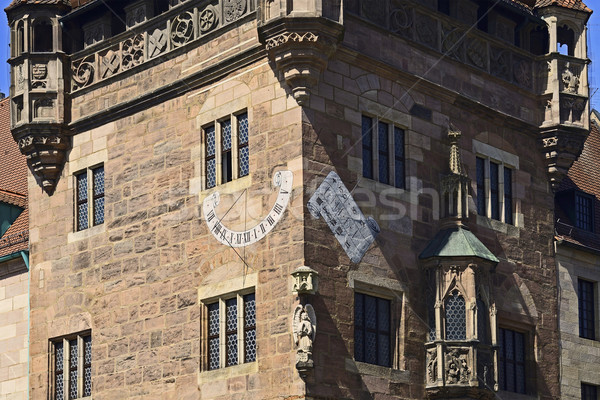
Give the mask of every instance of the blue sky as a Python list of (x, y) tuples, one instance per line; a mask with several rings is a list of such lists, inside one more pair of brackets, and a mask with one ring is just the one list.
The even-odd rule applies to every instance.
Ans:
[[(592, 61), (589, 80), (590, 88), (590, 93), (592, 96), (592, 107), (600, 111), (600, 0), (583, 0), (592, 9), (597, 11), (592, 15), (588, 23), (588, 56)], [(8, 65), (1, 60), (8, 60), (10, 55), (9, 42), (9, 29), (4, 11), (0, 11), (0, 43), (2, 43), (0, 50), (0, 91), (8, 95), (10, 76)], [(0, 0), (0, 6), (2, 10), (8, 6), (11, 0)]]

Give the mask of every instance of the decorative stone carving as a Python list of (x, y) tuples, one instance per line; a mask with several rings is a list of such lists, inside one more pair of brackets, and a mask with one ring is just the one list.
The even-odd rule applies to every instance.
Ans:
[(23, 71), (23, 64), (21, 64), (16, 67), (16, 79), (15, 77), (16, 85), (16, 89), (17, 91), (21, 91), (25, 89), (25, 77)]
[(153, 2), (142, 0), (125, 7), (126, 19), (126, 27), (129, 29), (142, 23), (149, 19), (153, 13)]
[(442, 48), (442, 52), (446, 55), (459, 61), (463, 61), (464, 59), (463, 53), (464, 49), (464, 41), (465, 33), (460, 29), (456, 27), (450, 26), (443, 26)]
[(193, 24), (193, 14), (190, 12), (186, 12), (181, 14), (174, 18), (171, 22), (171, 42), (174, 47), (180, 47), (184, 45), (193, 38), (194, 31)]
[(467, 354), (462, 353), (455, 349), (451, 349), (446, 355), (446, 383), (449, 384), (468, 383), (471, 371), (468, 365), (467, 358)]
[(513, 71), (515, 82), (520, 85), (527, 88), (532, 88), (532, 72), (531, 63), (523, 59), (516, 59), (514, 63)]
[(144, 61), (144, 38), (142, 34), (140, 34), (126, 40), (122, 44), (122, 52), (121, 56), (122, 64), (122, 69), (125, 70), (129, 69), (140, 64)]
[(573, 94), (577, 94), (580, 83), (579, 76), (573, 73), (570, 69), (570, 64), (568, 61), (565, 66), (565, 69), (562, 74), (562, 81), (564, 85), (564, 91)]
[(427, 383), (435, 383), (437, 380), (437, 370), (438, 366), (437, 353), (437, 348), (432, 348), (427, 350)]
[(297, 346), (296, 355), (296, 367), (303, 377), (307, 374), (308, 370), (313, 368), (314, 364), (312, 356), (313, 344), (316, 335), (317, 321), (313, 307), (309, 304), (304, 305), (306, 306), (297, 305), (294, 311), (293, 320), (293, 334), (294, 342)]
[[(553, 190), (557, 190), (563, 178), (574, 161), (580, 153), (588, 133), (582, 129), (566, 129), (554, 127), (541, 132), (540, 143), (546, 164), (550, 183)], [(563, 112), (562, 103), (561, 105), (561, 115)]]
[(48, 125), (45, 126), (42, 125), (34, 127), (25, 127), (13, 129), (13, 135), (18, 144), (21, 151), (27, 158), (28, 164), (33, 174), (39, 181), (44, 191), (51, 195), (54, 192), (55, 186), (63, 168), (66, 157), (66, 152), (70, 146), (69, 137), (56, 126)]
[(38, 99), (34, 101), (34, 118), (52, 118), (54, 115), (54, 99), (42, 98), (44, 99)]
[(72, 69), (73, 91), (87, 86), (93, 82), (95, 73), (94, 61), (94, 57), (95, 56), (91, 55), (78, 60), (77, 60), (72, 63)]
[(223, 5), (224, 18), (226, 22), (231, 22), (236, 20), (242, 16), (245, 12), (247, 4), (246, 5), (247, 0), (223, 0), (222, 6)]
[(315, 294), (318, 289), (318, 273), (314, 270), (307, 266), (301, 266), (295, 270), (291, 274), (294, 279), (294, 283), (292, 291), (293, 293), (301, 295), (302, 294)]
[(402, 34), (404, 36), (410, 36), (410, 29), (413, 24), (412, 12), (406, 4), (402, 4), (397, 8), (393, 9), (390, 14), (390, 27), (393, 32)]
[(164, 30), (156, 28), (152, 33), (148, 35), (148, 57), (152, 58), (157, 56), (166, 50), (167, 44), (167, 36)]
[(218, 15), (218, 11), (215, 7), (211, 5), (207, 5), (205, 9), (200, 12), (199, 19), (199, 24), (201, 33), (206, 33), (212, 30), (217, 27), (219, 19)]
[(120, 56), (118, 50), (109, 49), (100, 59), (100, 78), (103, 79), (107, 78), (115, 74), (119, 71), (120, 65)]
[[(330, 56), (335, 50), (342, 34), (342, 26), (336, 23), (327, 23), (322, 20), (305, 17), (303, 18), (291, 18), (283, 20), (278, 20), (265, 26), (258, 27), (260, 38), (268, 52), (269, 57), (281, 77), (291, 90), (293, 96), (300, 105), (306, 104), (310, 96), (311, 90), (315, 87), (321, 73), (324, 70)], [(319, 32), (318, 36), (313, 32)]]
[(466, 56), (467, 62), (479, 68), (483, 69), (487, 69), (487, 62), (488, 58), (487, 53), (487, 47), (485, 42), (477, 38), (468, 38), (467, 42), (466, 51)]
[(510, 60), (511, 54), (509, 51), (498, 48), (492, 47), (490, 57), (490, 71), (493, 75), (506, 80), (510, 80)]
[(338, 241), (352, 262), (358, 264), (381, 229), (372, 217), (366, 218), (337, 174), (332, 170), (308, 202), (307, 206), (311, 214), (315, 218), (323, 217)]
[(416, 37), (417, 41), (432, 48), (438, 49), (437, 40), (438, 36), (437, 29), (437, 21), (426, 15), (420, 13), (416, 13), (415, 20), (415, 27)]
[(83, 26), (84, 36), (84, 47), (88, 47), (104, 40), (111, 36), (110, 19), (105, 17), (101, 19), (85, 25)]

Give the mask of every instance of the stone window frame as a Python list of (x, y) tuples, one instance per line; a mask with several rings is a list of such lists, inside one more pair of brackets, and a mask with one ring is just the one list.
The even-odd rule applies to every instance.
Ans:
[[(244, 310), (243, 296), (250, 294), (255, 294), (256, 319), (254, 328), (257, 333), (256, 339), (258, 343), (258, 303), (256, 294), (257, 274), (253, 273), (243, 276), (199, 287), (198, 294), (201, 311), (201, 321), (200, 344), (201, 352), (199, 384), (212, 379), (218, 379), (223, 376), (233, 376), (257, 371), (258, 349), (257, 345), (255, 360), (248, 362), (243, 362), (245, 344), (244, 339), (244, 315), (238, 312), (238, 322), (237, 326), (238, 334), (238, 364), (226, 366), (226, 361), (225, 322), (223, 316), (225, 312), (225, 301), (237, 297), (237, 310)], [(208, 305), (219, 302), (220, 330), (220, 366), (215, 369), (209, 369), (208, 344), (209, 337), (208, 326)]]
[[(496, 345), (498, 349), (498, 383), (498, 390), (504, 394), (512, 396), (516, 399), (528, 399), (536, 395), (537, 391), (536, 375), (535, 345), (534, 347), (535, 330), (534, 326), (514, 320), (500, 319), (499, 317), (497, 325)], [(502, 389), (500, 385), (500, 366), (502, 355), (501, 356), (500, 337), (502, 329), (520, 333), (523, 334), (524, 352), (525, 393), (514, 392)]]
[[(577, 287), (578, 309), (578, 319), (579, 337), (583, 339), (593, 340), (597, 340), (599, 336), (598, 333), (599, 326), (598, 315), (598, 311), (599, 307), (598, 300), (599, 296), (598, 295), (599, 285), (596, 281), (578, 276), (577, 279)], [(581, 311), (582, 305), (581, 286), (581, 282), (585, 282), (591, 285), (591, 289), (592, 297), (591, 301), (592, 309), (592, 334), (586, 336), (582, 329), (582, 318)]]
[[(65, 400), (70, 397), (70, 390), (71, 386), (70, 377), (70, 371), (77, 371), (77, 395), (76, 399), (92, 399), (92, 395), (93, 391), (91, 373), (90, 374), (90, 393), (86, 396), (80, 396), (84, 393), (85, 377), (85, 370), (89, 368), (91, 372), (93, 361), (92, 354), (90, 354), (90, 362), (86, 364), (85, 359), (86, 350), (85, 341), (89, 338), (90, 347), (89, 351), (91, 352), (93, 343), (91, 330), (88, 330), (51, 339), (49, 341), (49, 364), (50, 368), (49, 379), (49, 400)], [(56, 395), (56, 378), (57, 374), (56, 363), (56, 353), (58, 344), (62, 344), (63, 367), (61, 371), (63, 379), (63, 394), (62, 398)], [(77, 340), (77, 358), (78, 364), (76, 368), (71, 368), (70, 363), (70, 341)]]
[[(249, 149), (249, 131), (246, 143), (239, 144), (239, 134), (240, 116), (246, 115), (248, 130), (252, 122), (248, 107), (240, 110), (205, 123), (201, 125), (201, 157), (202, 187), (204, 190), (211, 189), (238, 179), (250, 175), (250, 171), (249, 164), (247, 173), (243, 175), (240, 172), (240, 153), (243, 148)], [(223, 124), (227, 121), (231, 122), (231, 148), (229, 152), (231, 153), (231, 179), (223, 181), (223, 175), (222, 164), (223, 160), (222, 141)], [(210, 128), (214, 128), (215, 142), (215, 152), (214, 156), (207, 155), (207, 133)], [(208, 179), (208, 160), (214, 158), (215, 162), (215, 181), (214, 185), (210, 185)]]
[[(408, 128), (389, 119), (378, 116), (370, 113), (361, 112), (361, 145), (362, 151), (361, 155), (362, 167), (362, 177), (368, 179), (399, 189), (406, 190), (407, 182), (406, 166), (407, 142), (407, 136)], [(387, 154), (388, 160), (387, 164), (388, 178), (387, 182), (382, 181), (379, 162), (381, 153), (379, 143), (379, 130), (380, 124), (387, 124)], [(396, 130), (400, 130), (402, 134), (403, 148), (402, 156), (399, 161), (395, 149)], [(364, 122), (365, 118), (371, 119), (371, 140), (370, 146), (366, 147), (368, 143), (365, 142)], [(365, 175), (365, 164), (364, 166), (365, 152), (368, 150), (371, 154), (371, 176)], [(397, 182), (397, 175), (398, 169), (402, 170), (401, 182)]]
[[(407, 288), (398, 281), (389, 278), (377, 277), (355, 271), (353, 271), (348, 275), (349, 286), (353, 291), (352, 302), (352, 315), (353, 327), (355, 318), (354, 311), (354, 293), (359, 293), (388, 300), (390, 300), (390, 365), (389, 367), (358, 361), (354, 358), (354, 344), (352, 347), (352, 354), (353, 360), (359, 372), (371, 375), (388, 375), (390, 370), (396, 370), (403, 371), (405, 362), (404, 351), (404, 346), (406, 327), (406, 311), (404, 308), (408, 305), (405, 296)], [(351, 342), (354, 343), (354, 334)], [(402, 379), (400, 376), (395, 378)]]
[[(477, 216), (490, 220), (494, 220), (509, 225), (520, 226), (516, 208), (515, 193), (516, 176), (519, 169), (519, 156), (478, 141), (473, 139), (473, 152), (476, 157), (476, 167), (478, 162), (477, 159), (482, 159), (484, 164), (484, 187), (482, 191), (478, 186), (480, 180), (477, 167), (475, 173), (475, 181), (477, 198), (475, 200)], [(490, 172), (492, 163), (498, 166), (498, 218), (492, 217), (492, 200), (491, 173)], [(510, 194), (511, 218), (506, 217), (506, 195)], [(481, 214), (479, 195), (485, 193), (485, 214)], [(510, 170), (511, 184), (509, 188), (505, 188), (505, 183), (506, 169)]]
[[(74, 224), (73, 228), (74, 232), (81, 232), (97, 226), (103, 225), (105, 220), (106, 210), (105, 211), (106, 203), (106, 172), (104, 168), (104, 163), (100, 163), (77, 171), (73, 173), (74, 201)], [(78, 192), (78, 177), (84, 175), (85, 173), (87, 180), (87, 197), (85, 201), (79, 199)], [(97, 195), (95, 193), (94, 171), (98, 171), (101, 167), (103, 170), (103, 189), (101, 194)], [(83, 228), (80, 228), (79, 223), (79, 205), (85, 203), (87, 203), (87, 227)], [(102, 222), (96, 222), (95, 217), (95, 213), (96, 207), (94, 202), (98, 199), (103, 199)]]

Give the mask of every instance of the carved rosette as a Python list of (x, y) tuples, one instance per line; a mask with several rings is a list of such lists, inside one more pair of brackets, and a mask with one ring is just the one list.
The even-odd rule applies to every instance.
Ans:
[(62, 172), (66, 158), (66, 154), (70, 146), (70, 138), (64, 131), (62, 127), (55, 125), (41, 125), (43, 126), (29, 127), (25, 127), (25, 129), (13, 129), (12, 133), (19, 146), (20, 151), (26, 156), (29, 168), (44, 191), (51, 195), (54, 191), (59, 178)]
[(559, 127), (560, 128), (549, 129), (541, 132), (540, 143), (546, 163), (549, 180), (553, 191), (557, 190), (563, 178), (567, 173), (573, 162), (577, 159), (583, 148), (588, 132), (579, 128)]
[(310, 93), (315, 90), (321, 74), (326, 67), (329, 58), (333, 53), (341, 40), (343, 29), (340, 24), (321, 18), (287, 18), (259, 27), (260, 39), (268, 52), (270, 60), (280, 76), (289, 87), (298, 104), (305, 105), (310, 97)]

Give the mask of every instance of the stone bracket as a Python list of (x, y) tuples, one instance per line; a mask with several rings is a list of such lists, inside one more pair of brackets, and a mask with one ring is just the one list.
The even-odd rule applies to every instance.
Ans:
[(549, 180), (553, 191), (556, 192), (563, 178), (567, 173), (573, 162), (577, 159), (581, 152), (585, 141), (588, 135), (588, 131), (580, 128), (571, 128), (563, 126), (547, 128), (540, 131), (540, 137), (539, 141), (546, 164)]
[(286, 82), (298, 104), (305, 105), (310, 97), (310, 93), (316, 88), (321, 74), (326, 68), (329, 57), (333, 54), (343, 35), (343, 26), (336, 22), (324, 18), (314, 17), (288, 17), (275, 20), (259, 27), (258, 30), (260, 39), (268, 53), (269, 59), (282, 80)]
[(29, 124), (25, 126), (14, 128), (12, 132), (14, 139), (18, 143), (21, 153), (26, 156), (28, 165), (32, 173), (44, 191), (50, 195), (54, 192), (55, 188), (64, 166), (67, 152), (70, 148), (70, 137), (62, 124)]

